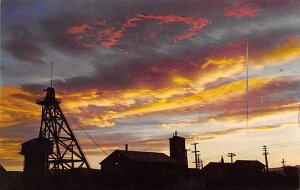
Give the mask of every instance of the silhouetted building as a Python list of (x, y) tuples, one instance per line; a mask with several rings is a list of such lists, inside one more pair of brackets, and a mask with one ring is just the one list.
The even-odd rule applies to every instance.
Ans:
[(106, 181), (106, 188), (111, 189), (163, 189), (169, 187), (174, 184), (176, 184), (177, 179), (180, 174), (181, 166), (179, 162), (173, 159), (162, 153), (146, 152), (133, 151), (123, 150), (116, 150), (106, 158), (100, 163), (103, 177), (103, 181)]
[(240, 173), (251, 175), (259, 175), (263, 172), (265, 171), (265, 165), (260, 162), (256, 160), (236, 160), (234, 164), (236, 170)]
[(162, 153), (149, 152), (129, 151), (120, 150), (116, 150), (106, 158), (100, 163), (102, 171), (122, 171), (138, 169), (144, 169), (149, 166), (153, 169), (158, 168), (167, 168), (171, 167), (178, 166), (179, 162), (173, 159)]
[(48, 165), (47, 158), (48, 160), (48, 155), (52, 154), (53, 150), (53, 146), (51, 142), (47, 139), (43, 138), (35, 138), (23, 143), (22, 146), (21, 154), (24, 155), (24, 165), (23, 182), (24, 190), (35, 190), (44, 189), (46, 172), (48, 171)]
[(6, 183), (7, 179), (7, 172), (4, 167), (0, 164), (0, 189), (6, 189), (8, 188), (8, 184)]
[(16, 171), (6, 171), (6, 170), (0, 163), (0, 190), (21, 190), (22, 178), (22, 172)]
[(188, 167), (187, 152), (185, 146), (185, 138), (178, 136), (176, 131), (172, 138), (169, 138), (170, 152), (170, 157), (176, 160), (181, 163), (181, 164), (187, 168)]
[(256, 160), (238, 160), (233, 163), (216, 162), (212, 162), (206, 165), (203, 169), (203, 175), (205, 176), (205, 180), (206, 186), (211, 187), (219, 188), (220, 187), (226, 187), (237, 186), (242, 187), (251, 186), (259, 184), (260, 185), (262, 178), (264, 174), (264, 170), (265, 166), (260, 162)]
[(300, 185), (300, 170), (296, 167), (289, 166), (285, 166), (285, 167), (274, 168), (270, 168), (270, 172), (269, 181), (273, 181), (272, 182), (276, 181), (277, 184), (284, 184), (284, 186), (288, 189), (299, 189)]

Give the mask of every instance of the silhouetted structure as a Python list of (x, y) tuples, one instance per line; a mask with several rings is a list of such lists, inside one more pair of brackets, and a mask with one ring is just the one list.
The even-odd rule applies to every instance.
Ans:
[(36, 101), (36, 103), (42, 106), (41, 123), (39, 134), (39, 137), (30, 140), (22, 144), (21, 154), (25, 156), (24, 165), (23, 185), (25, 190), (46, 189), (60, 189), (74, 189), (72, 185), (74, 182), (72, 172), (76, 168), (83, 168), (85, 167), (89, 169), (89, 165), (78, 142), (77, 141), (74, 134), (65, 117), (59, 105), (61, 101), (55, 97), (55, 89), (49, 86), (45, 91), (47, 92), (45, 97)]
[(0, 190), (21, 190), (22, 172), (16, 171), (6, 171), (6, 170), (0, 163)]
[(201, 151), (197, 151), (197, 144), (200, 144), (198, 143), (192, 143), (194, 144), (190, 144), (194, 146), (194, 151), (191, 152), (194, 153), (195, 161), (192, 163), (195, 163), (195, 169), (199, 169), (199, 160), (198, 155), (201, 155), (197, 153)]
[(35, 102), (42, 106), (41, 126), (40, 127), (39, 137), (48, 139), (52, 142), (54, 146), (53, 153), (48, 157), (49, 169), (58, 171), (68, 169), (85, 167), (89, 168), (89, 165), (78, 142), (77, 141), (72, 130), (67, 121), (59, 105), (61, 101), (55, 98), (55, 89), (49, 86), (45, 91), (47, 92), (45, 98), (40, 99)]
[(181, 163), (181, 164), (187, 168), (188, 167), (187, 152), (185, 145), (185, 138), (178, 136), (177, 135), (177, 131), (175, 131), (175, 133), (172, 138), (169, 138), (170, 153), (170, 157), (176, 160)]
[(263, 147), (263, 155), (265, 156), (266, 170), (268, 172), (269, 172), (268, 161), (268, 157), (266, 156), (270, 153), (267, 152), (267, 148), (265, 144)]
[(299, 168), (285, 165), (284, 167), (275, 168), (271, 168), (269, 169), (268, 182), (271, 183), (275, 184), (277, 186), (282, 187), (282, 189), (299, 189), (300, 185), (300, 180), (299, 175), (300, 177), (300, 172)]
[(53, 146), (51, 141), (47, 139), (43, 138), (35, 138), (23, 143), (22, 145), (21, 154), (24, 155), (24, 165), (23, 182), (24, 190), (35, 190), (44, 189), (46, 173), (48, 172), (48, 164), (47, 160), (49, 155), (53, 154)]
[(182, 166), (177, 160), (173, 159), (162, 153), (146, 152), (120, 150), (116, 150), (101, 162), (102, 177), (105, 182), (104, 186), (108, 189), (161, 189), (168, 188), (176, 183), (176, 179), (178, 179)]
[(237, 155), (234, 153), (228, 153), (227, 156), (231, 158), (231, 163), (233, 163), (233, 157)]
[(238, 160), (233, 163), (212, 162), (206, 165), (202, 170), (205, 177), (206, 186), (209, 187), (219, 188), (222, 187), (233, 187), (231, 186), (245, 187), (255, 185), (260, 183), (264, 174), (264, 170), (265, 166), (260, 162), (256, 160)]

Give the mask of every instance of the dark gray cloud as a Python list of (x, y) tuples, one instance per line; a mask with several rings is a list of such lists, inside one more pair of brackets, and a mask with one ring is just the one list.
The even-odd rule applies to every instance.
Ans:
[(2, 44), (3, 48), (9, 52), (16, 58), (22, 61), (23, 61), (35, 64), (41, 64), (45, 63), (42, 58), (46, 55), (44, 49), (37, 44), (40, 39), (29, 32), (28, 29), (23, 26), (18, 26), (20, 27), (11, 27), (9, 33), (10, 31), (11, 38), (6, 41)]

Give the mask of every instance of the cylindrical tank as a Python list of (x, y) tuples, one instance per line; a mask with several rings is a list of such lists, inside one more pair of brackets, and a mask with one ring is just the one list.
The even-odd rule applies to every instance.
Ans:
[(31, 190), (46, 189), (44, 188), (46, 181), (46, 174), (49, 168), (47, 160), (49, 155), (53, 153), (53, 146), (51, 141), (45, 138), (34, 138), (22, 144), (21, 154), (25, 156), (24, 161), (23, 184), (23, 189), (26, 190)]

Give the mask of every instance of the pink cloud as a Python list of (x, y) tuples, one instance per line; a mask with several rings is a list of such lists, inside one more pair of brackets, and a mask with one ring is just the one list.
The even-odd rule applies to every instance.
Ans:
[(170, 15), (163, 16), (157, 15), (143, 15), (139, 14), (138, 17), (147, 20), (157, 20), (161, 22), (162, 23), (175, 23), (182, 22), (193, 26), (185, 33), (180, 35), (179, 35), (174, 38), (174, 42), (177, 42), (187, 38), (193, 35), (207, 25), (207, 20), (202, 18), (195, 19), (194, 17), (189, 17)]
[(89, 24), (82, 24), (82, 25), (70, 27), (68, 31), (69, 33), (73, 34), (82, 33), (89, 29), (91, 29), (91, 25)]
[[(197, 32), (207, 25), (207, 20), (202, 18), (186, 17), (187, 16), (166, 15), (163, 16), (159, 15), (148, 15), (138, 14), (137, 16), (129, 19), (122, 25), (120, 29), (116, 30), (116, 29), (112, 27), (110, 28), (106, 28), (99, 30), (95, 32), (99, 26), (106, 26), (107, 22), (97, 22), (93, 25), (87, 24), (83, 24), (79, 26), (73, 26), (69, 28), (68, 32), (76, 36), (77, 43), (82, 45), (86, 47), (92, 47), (93, 44), (100, 44), (103, 46), (114, 46), (120, 42), (120, 38), (124, 36), (127, 29), (132, 28), (138, 27), (138, 22), (147, 20), (158, 21), (162, 24), (177, 23), (183, 23), (191, 25), (190, 29), (184, 33), (174, 37), (173, 41), (176, 42), (183, 40), (192, 36)], [(148, 39), (155, 37), (153, 31), (152, 34)]]
[(235, 3), (233, 3), (232, 6), (224, 8), (224, 15), (228, 17), (240, 18), (247, 17), (255, 17), (259, 13), (259, 9), (255, 7), (253, 7), (249, 5), (244, 5), (243, 3), (237, 2)]
[(157, 34), (154, 32), (151, 32), (147, 33), (146, 37), (143, 39), (148, 40), (154, 38)]

